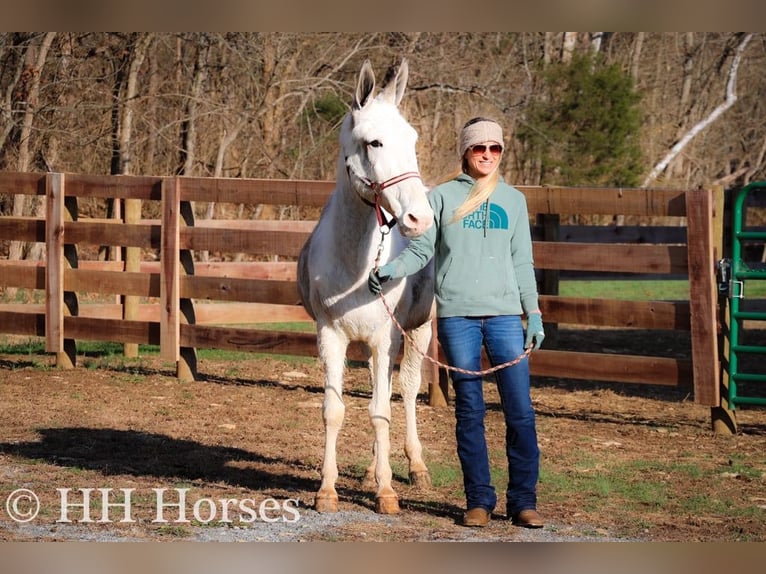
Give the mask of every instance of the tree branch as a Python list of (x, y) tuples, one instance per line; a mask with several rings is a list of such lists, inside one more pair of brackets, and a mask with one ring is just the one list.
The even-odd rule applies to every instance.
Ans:
[(652, 182), (666, 169), (669, 164), (686, 146), (695, 136), (710, 125), (737, 101), (736, 87), (737, 75), (743, 51), (754, 34), (748, 33), (741, 40), (736, 50), (728, 75), (725, 100), (718, 106), (705, 118), (693, 126), (670, 150), (660, 162), (656, 164), (643, 182), (642, 187), (646, 187)]

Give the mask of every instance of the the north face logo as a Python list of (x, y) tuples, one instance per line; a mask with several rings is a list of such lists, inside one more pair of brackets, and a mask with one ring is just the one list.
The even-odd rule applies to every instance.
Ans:
[(486, 211), (483, 205), (472, 213), (463, 218), (462, 222), (464, 229), (508, 229), (509, 223), (509, 219), (505, 210), (499, 205), (493, 203), (489, 205), (489, 220), (485, 226), (485, 217)]

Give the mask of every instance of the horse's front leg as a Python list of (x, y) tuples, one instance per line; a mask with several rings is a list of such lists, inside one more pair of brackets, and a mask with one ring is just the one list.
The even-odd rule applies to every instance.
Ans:
[(348, 341), (344, 335), (338, 333), (327, 327), (320, 327), (318, 331), (318, 346), (320, 359), (323, 364), (325, 372), (325, 384), (322, 414), (325, 432), (325, 445), (320, 488), (315, 497), (315, 508), (319, 513), (338, 512), (338, 496), (335, 486), (338, 476), (337, 457), (336, 459), (337, 440), (345, 415), (345, 406), (342, 399), (345, 357)]
[(421, 369), (423, 356), (427, 349), (431, 339), (431, 324), (430, 320), (409, 333), (413, 341), (405, 340), (403, 356), (399, 372), (399, 381), (402, 393), (406, 424), (405, 452), (409, 462), (409, 477), (412, 484), (418, 488), (429, 488), (431, 484), (430, 474), (423, 459), (421, 442), (418, 435), (416, 406), (418, 393), (420, 389), (422, 377)]
[(387, 340), (372, 346), (372, 397), (369, 408), (370, 417), (375, 436), (374, 443), (375, 480), (377, 484), (376, 499), (376, 512), (384, 514), (394, 514), (399, 512), (398, 497), (392, 486), (392, 470), (390, 464), (390, 436), (391, 402), (392, 389), (391, 380), (395, 355), (394, 349), (398, 349), (398, 341)]
[[(377, 486), (375, 475), (375, 470), (377, 465), (377, 461), (375, 440), (373, 437), (372, 450), (371, 448), (372, 457), (370, 462), (365, 471), (363, 482), (363, 486), (371, 488)], [(374, 388), (375, 374), (371, 355), (367, 357), (370, 389)]]

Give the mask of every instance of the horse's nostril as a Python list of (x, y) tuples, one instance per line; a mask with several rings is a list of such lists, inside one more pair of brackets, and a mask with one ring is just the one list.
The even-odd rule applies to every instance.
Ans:
[(407, 213), (400, 218), (402, 231), (409, 237), (419, 235), (427, 230), (430, 226), (433, 220), (425, 215), (418, 216), (411, 213)]
[(414, 228), (418, 228), (421, 224), (423, 222), (423, 218), (419, 217), (412, 213), (408, 212), (405, 217), (406, 222), (408, 226)]

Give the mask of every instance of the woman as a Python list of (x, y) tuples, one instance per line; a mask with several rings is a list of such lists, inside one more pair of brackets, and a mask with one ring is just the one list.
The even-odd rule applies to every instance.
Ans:
[[(436, 223), (423, 235), (413, 240), (398, 257), (370, 273), (369, 286), (371, 293), (379, 294), (385, 281), (404, 277), (424, 267), (431, 258), (435, 258), (438, 339), (450, 365), (467, 371), (480, 372), (482, 346), (493, 366), (512, 361), (523, 354), (525, 348), (539, 349), (544, 337), (532, 256), (532, 245), (526, 201), (522, 193), (505, 182), (498, 172), (503, 150), (502, 127), (494, 120), (478, 117), (467, 122), (461, 132), (458, 146), (462, 169), (454, 176), (428, 193)], [(536, 486), (540, 469), (534, 410), (531, 402), (528, 359), (524, 359), (514, 365), (497, 370), (495, 374), (506, 426), (506, 450), (509, 478), (506, 496), (508, 517), (516, 525), (532, 528), (542, 527), (544, 523), (536, 508)], [(467, 526), (486, 526), (498, 500), (491, 482), (484, 423), (486, 409), (484, 400), (482, 375), (453, 371), (457, 449), (463, 474), (467, 508), (463, 522)], [(521, 316), (526, 313), (527, 330), (525, 339)]]

